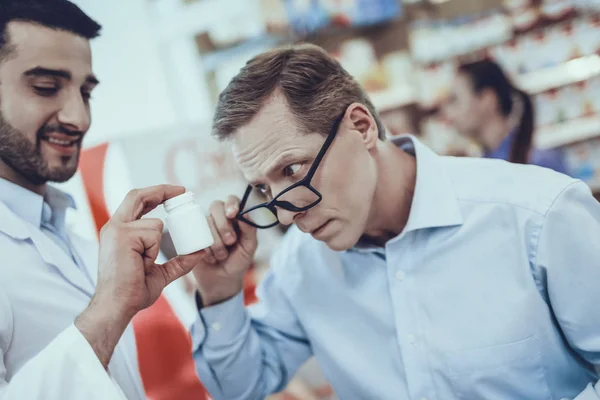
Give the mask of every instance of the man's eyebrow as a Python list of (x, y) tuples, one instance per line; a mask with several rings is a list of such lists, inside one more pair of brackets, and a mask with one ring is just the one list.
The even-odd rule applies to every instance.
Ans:
[[(25, 76), (32, 77), (51, 77), (60, 78), (68, 80), (72, 80), (72, 74), (68, 71), (60, 69), (54, 69), (42, 67), (38, 66), (29, 70), (24, 73)], [(86, 78), (86, 84), (97, 85), (101, 82), (93, 75), (88, 75)]]
[[(299, 156), (288, 153), (281, 155), (273, 164), (268, 168), (265, 174), (267, 176), (271, 175), (287, 166), (291, 163), (297, 162)], [(255, 187), (263, 183), (257, 180), (253, 180), (248, 182), (251, 186)]]
[(72, 80), (72, 74), (65, 70), (57, 69), (53, 69), (41, 67), (38, 66), (29, 70), (24, 73), (25, 76), (32, 77), (51, 77), (62, 78), (68, 80)]
[(266, 174), (267, 176), (272, 174), (282, 169), (292, 163), (294, 163), (298, 161), (298, 157), (299, 156), (288, 153), (286, 153), (281, 156), (273, 163), (271, 167), (267, 169)]
[(86, 83), (89, 84), (96, 86), (101, 82), (93, 75), (88, 75), (86, 78)]

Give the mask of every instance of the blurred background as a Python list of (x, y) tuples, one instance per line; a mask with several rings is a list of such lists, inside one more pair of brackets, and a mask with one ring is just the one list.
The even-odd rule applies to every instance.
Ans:
[[(245, 185), (233, 164), (227, 148), (210, 138), (211, 121), (218, 94), (251, 56), (280, 45), (309, 41), (325, 48), (366, 88), (386, 124), (389, 136), (413, 133), (440, 154), (481, 156), (482, 148), (459, 133), (444, 112), (459, 65), (487, 58), (498, 63), (516, 87), (531, 95), (535, 118), (534, 147), (561, 151), (569, 174), (586, 182), (600, 196), (600, 0), (186, 0), (77, 0), (73, 1), (103, 25), (102, 36), (92, 42), (95, 72), (103, 82), (94, 93), (92, 105), (93, 125), (87, 137), (79, 175), (61, 188), (74, 195), (79, 208), (67, 217), (73, 230), (95, 241), (99, 229), (131, 188), (161, 183), (180, 184), (195, 192), (203, 207), (232, 193), (241, 195)], [(192, 303), (193, 281), (182, 281), (165, 293), (171, 310), (185, 327), (197, 317)], [(326, 388), (313, 361), (300, 375), (302, 382), (282, 398), (335, 398)], [(254, 302), (253, 289), (268, 266), (268, 259), (282, 232), (272, 230), (262, 233), (256, 266), (248, 278), (246, 302)], [(145, 384), (157, 393), (165, 383), (145, 379)], [(165, 235), (164, 257), (170, 254), (168, 234)], [(157, 317), (149, 311), (149, 329)], [(302, 385), (320, 388), (309, 394)], [(154, 399), (170, 398), (155, 394)], [(154, 216), (163, 217), (161, 209)]]

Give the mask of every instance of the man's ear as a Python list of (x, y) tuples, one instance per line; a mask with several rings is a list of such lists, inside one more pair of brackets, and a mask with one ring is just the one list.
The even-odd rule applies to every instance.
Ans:
[(378, 135), (378, 129), (376, 121), (368, 109), (363, 105), (359, 103), (354, 103), (349, 106), (346, 112), (346, 118), (349, 122), (351, 129), (357, 132), (361, 135), (361, 139), (364, 143), (367, 149), (369, 150), (375, 147), (379, 138)]

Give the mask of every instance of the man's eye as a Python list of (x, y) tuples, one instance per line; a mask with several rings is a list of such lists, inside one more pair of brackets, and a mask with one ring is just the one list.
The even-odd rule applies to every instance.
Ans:
[(258, 185), (254, 187), (263, 195), (266, 195), (269, 191), (268, 187), (265, 185)]
[(35, 86), (33, 87), (37, 94), (42, 95), (40, 96), (50, 97), (54, 95), (58, 92), (58, 88), (54, 86)]
[(293, 164), (289, 166), (286, 167), (283, 172), (285, 177), (291, 177), (295, 175), (295, 174), (299, 172), (302, 166), (301, 165), (301, 164), (296, 163), (298, 164)]
[(91, 92), (82, 91), (81, 93), (84, 100), (84, 101), (89, 102), (91, 100), (92, 96)]

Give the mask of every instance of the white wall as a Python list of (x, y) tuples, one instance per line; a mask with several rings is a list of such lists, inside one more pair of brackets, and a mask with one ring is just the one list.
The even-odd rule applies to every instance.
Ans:
[(108, 140), (126, 135), (136, 134), (177, 123), (178, 113), (172, 99), (176, 96), (170, 89), (156, 40), (156, 36), (148, 16), (148, 0), (74, 0), (80, 7), (103, 26), (102, 36), (92, 41), (93, 61), (94, 69), (101, 82), (93, 95), (92, 106), (93, 123), (85, 142), (89, 146)]

